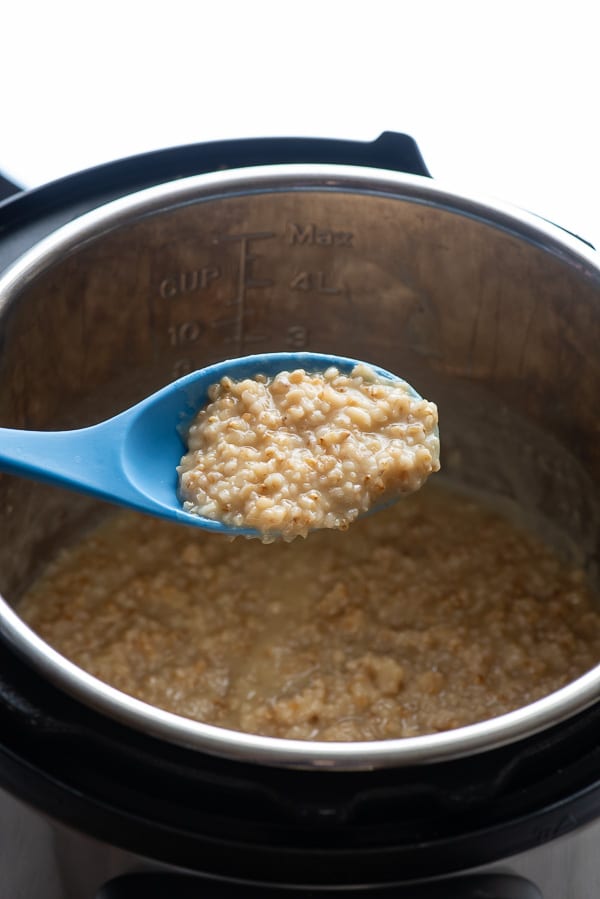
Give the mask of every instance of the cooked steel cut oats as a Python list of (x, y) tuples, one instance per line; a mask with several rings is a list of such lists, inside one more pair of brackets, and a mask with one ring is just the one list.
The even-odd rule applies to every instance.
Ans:
[(128, 694), (171, 712), (227, 728), (285, 738), (352, 741), (414, 736), (459, 727), (526, 705), (573, 680), (600, 661), (600, 616), (579, 572), (568, 569), (541, 544), (475, 502), (429, 484), (408, 501), (356, 523), (347, 534), (322, 530), (305, 542), (278, 543), (266, 549), (257, 541), (239, 542), (130, 513), (119, 513), (75, 547), (65, 550), (20, 604), (20, 614), (46, 641), (83, 668)]
[(418, 490), (431, 473), (439, 470), (439, 440), (437, 432), (437, 410), (434, 404), (414, 396), (405, 381), (380, 378), (364, 363), (347, 375), (332, 367), (322, 373), (308, 373), (301, 369), (281, 372), (272, 379), (261, 376), (236, 382), (226, 377), (209, 390), (210, 404), (199, 412), (188, 432), (188, 451), (179, 465), (180, 493), (186, 511), (236, 526), (256, 528), (267, 543), (279, 535), (288, 541), (313, 529), (331, 528), (344, 529), (377, 501)]

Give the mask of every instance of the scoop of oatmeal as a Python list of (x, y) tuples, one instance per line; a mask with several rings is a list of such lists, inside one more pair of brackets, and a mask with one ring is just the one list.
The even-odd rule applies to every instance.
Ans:
[(372, 506), (419, 489), (431, 473), (440, 469), (437, 406), (414, 395), (407, 382), (380, 377), (363, 363), (345, 375), (334, 367), (315, 374), (300, 369), (281, 372), (271, 379), (261, 375), (236, 382), (226, 377), (209, 389), (209, 404), (198, 413), (188, 431), (188, 451), (178, 468), (181, 497), (185, 511), (235, 526), (255, 528), (267, 543), (281, 535), (287, 542), (314, 529), (343, 529)]

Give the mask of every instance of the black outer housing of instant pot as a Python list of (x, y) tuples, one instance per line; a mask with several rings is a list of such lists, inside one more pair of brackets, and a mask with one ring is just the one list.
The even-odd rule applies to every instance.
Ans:
[[(0, 640), (0, 786), (57, 820), (100, 840), (163, 863), (240, 881), (273, 885), (260, 896), (279, 897), (278, 885), (348, 886), (373, 885), (398, 884), (466, 870), (545, 844), (600, 816), (600, 705), (525, 741), (472, 757), (433, 765), (362, 772), (285, 770), (221, 759), (171, 745), (125, 727), (84, 706), (44, 680)], [(359, 165), (429, 175), (416, 144), (409, 136), (386, 133), (372, 143), (295, 138), (255, 139), (202, 144), (159, 151), (93, 168), (0, 202), (0, 271), (46, 234), (75, 217), (110, 200), (148, 186), (203, 172), (261, 164), (316, 162)], [(197, 878), (168, 874), (124, 876), (103, 888), (97, 899), (185, 897), (196, 894)], [(520, 879), (486, 877), (454, 880), (453, 896), (535, 899), (539, 891)], [(439, 899), (435, 886), (410, 887), (410, 899)], [(394, 899), (409, 895), (396, 887)]]
[(0, 176), (0, 271), (40, 238), (71, 219), (111, 200), (154, 185), (198, 174), (259, 165), (284, 164), (330, 164), (366, 166), (425, 176), (430, 175), (416, 143), (407, 135), (385, 132), (372, 143), (314, 138), (255, 138), (190, 145), (152, 152), (101, 165), (19, 194), (11, 200), (9, 195), (12, 191), (16, 194), (19, 188)]

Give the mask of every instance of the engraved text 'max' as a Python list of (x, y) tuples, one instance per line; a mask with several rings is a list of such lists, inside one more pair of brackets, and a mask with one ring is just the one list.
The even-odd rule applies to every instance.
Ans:
[(288, 223), (287, 228), (288, 243), (291, 245), (313, 245), (343, 247), (353, 248), (354, 233), (347, 231), (338, 231), (328, 228), (322, 228), (313, 223), (306, 224)]

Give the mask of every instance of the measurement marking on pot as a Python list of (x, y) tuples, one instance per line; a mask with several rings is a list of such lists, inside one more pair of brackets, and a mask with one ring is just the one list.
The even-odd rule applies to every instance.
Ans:
[(183, 358), (175, 361), (172, 366), (171, 373), (173, 379), (177, 379), (191, 372), (194, 368), (193, 361), (187, 358)]
[(169, 276), (165, 278), (160, 282), (159, 291), (161, 297), (166, 300), (172, 299), (178, 296), (188, 294), (196, 291), (206, 289), (214, 281), (221, 277), (221, 270), (217, 267), (206, 266), (201, 268), (190, 271), (182, 271)]
[(341, 293), (341, 288), (326, 284), (328, 274), (322, 271), (313, 272), (301, 271), (294, 276), (289, 285), (290, 289), (307, 292), (316, 292), (322, 294), (332, 294), (336, 295)]
[(269, 335), (262, 333), (245, 333), (243, 339), (245, 344), (253, 344), (263, 342), (268, 339)]
[[(210, 328), (218, 342), (228, 346), (233, 345), (242, 354), (245, 347), (268, 342), (272, 336), (269, 331), (266, 306), (259, 299), (261, 292), (275, 286), (281, 277), (283, 290), (315, 295), (338, 296), (346, 289), (338, 277), (325, 269), (315, 270), (300, 269), (294, 266), (275, 277), (267, 277), (272, 262), (269, 241), (282, 241), (295, 246), (353, 247), (354, 233), (348, 230), (335, 230), (313, 222), (305, 223), (289, 222), (284, 232), (253, 230), (219, 234), (212, 238), (212, 245), (232, 248), (226, 252), (230, 262), (211, 263), (180, 271), (174, 271), (159, 282), (159, 294), (165, 300), (170, 301), (206, 291), (212, 284), (222, 282), (214, 296), (216, 305), (212, 322), (193, 319), (169, 324), (167, 334), (170, 347), (185, 347), (201, 339)], [(303, 325), (290, 325), (282, 336), (290, 349), (304, 349), (308, 344), (308, 330)], [(177, 373), (184, 373), (191, 364), (189, 359), (180, 359), (173, 364)], [(274, 298), (270, 295), (264, 299), (271, 302)], [(265, 251), (261, 252), (261, 241)]]
[(354, 248), (354, 233), (349, 231), (337, 231), (330, 228), (318, 226), (316, 223), (301, 224), (288, 222), (287, 227), (287, 240), (290, 245), (312, 245)]
[(239, 243), (239, 260), (236, 292), (231, 298), (225, 302), (225, 306), (234, 306), (237, 311), (235, 318), (217, 321), (215, 325), (231, 324), (233, 328), (233, 333), (231, 337), (225, 339), (225, 342), (233, 342), (237, 344), (241, 353), (246, 341), (255, 343), (266, 339), (266, 335), (245, 335), (245, 324), (247, 291), (251, 289), (262, 289), (272, 286), (275, 282), (270, 278), (257, 278), (252, 271), (253, 264), (263, 257), (252, 249), (251, 244), (256, 241), (267, 240), (275, 237), (274, 232), (243, 232), (238, 234), (221, 235), (216, 242)]
[(305, 326), (299, 325), (288, 326), (286, 337), (286, 344), (289, 349), (305, 349), (308, 343), (308, 330)]
[(193, 320), (169, 326), (167, 331), (171, 345), (176, 346), (194, 342), (201, 336), (202, 330), (202, 326), (199, 321)]

